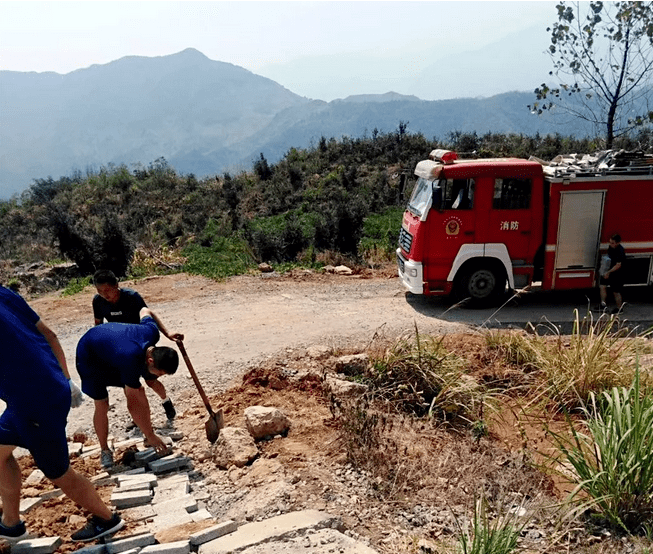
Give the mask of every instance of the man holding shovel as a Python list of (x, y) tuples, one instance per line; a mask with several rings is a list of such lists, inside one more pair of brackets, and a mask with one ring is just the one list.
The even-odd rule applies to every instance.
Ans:
[[(109, 270), (99, 270), (94, 274), (93, 281), (98, 294), (94, 296), (92, 303), (95, 325), (102, 325), (104, 321), (136, 324), (140, 322), (140, 310), (148, 306), (140, 294), (132, 289), (119, 287), (118, 280), (114, 273)], [(172, 421), (177, 415), (172, 400), (168, 397), (165, 387), (156, 376), (152, 375), (146, 378), (145, 382), (161, 399), (167, 418)], [(157, 315), (151, 311), (150, 315), (155, 321), (161, 333), (172, 341), (183, 340), (184, 336), (180, 333), (169, 333)], [(133, 422), (128, 429), (134, 426)]]
[(146, 443), (160, 453), (165, 451), (167, 447), (163, 441), (153, 430), (148, 400), (140, 379), (174, 374), (178, 367), (179, 360), (177, 352), (172, 348), (163, 346), (159, 347), (155, 346), (160, 337), (158, 327), (149, 308), (141, 308), (140, 313), (140, 324), (108, 323), (91, 328), (80, 340), (77, 347), (76, 358), (77, 369), (82, 382), (82, 391), (95, 400), (94, 426), (101, 448), (101, 465), (106, 468), (113, 466), (113, 454), (108, 445), (109, 424), (108, 419), (109, 403), (107, 387), (122, 387), (126, 397), (128, 409), (135, 423), (142, 431)]

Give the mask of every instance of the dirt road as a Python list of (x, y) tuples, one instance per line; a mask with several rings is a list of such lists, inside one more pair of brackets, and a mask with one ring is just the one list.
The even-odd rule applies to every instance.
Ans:
[[(185, 346), (206, 392), (217, 392), (225, 389), (241, 377), (248, 365), (284, 350), (317, 344), (335, 347), (368, 343), (376, 335), (392, 337), (401, 332), (414, 330), (416, 324), (420, 332), (446, 333), (463, 328), (464, 324), (447, 322), (417, 311), (409, 304), (397, 279), (390, 271), (370, 277), (357, 275), (352, 276), (320, 275), (300, 271), (284, 276), (274, 274), (236, 277), (224, 282), (217, 282), (201, 277), (182, 274), (150, 278), (122, 284), (137, 290), (160, 316), (170, 331), (185, 333)], [(30, 301), (31, 305), (56, 332), (64, 348), (70, 367), (74, 368), (75, 348), (79, 339), (93, 324), (91, 305), (94, 289), (89, 286), (84, 292), (65, 298), (55, 293)], [(172, 399), (194, 386), (183, 366), (176, 375), (165, 378), (164, 382)], [(71, 411), (68, 428), (90, 430), (92, 403), (88, 401), (80, 409)], [(162, 411), (153, 409), (154, 424), (164, 424)], [(114, 394), (110, 400), (123, 403), (122, 394)], [(112, 424), (123, 426), (121, 418), (113, 419)], [(148, 391), (151, 403), (156, 404), (157, 398)], [(163, 336), (159, 344), (172, 344)], [(73, 370), (74, 381), (80, 382), (77, 373)], [(126, 409), (115, 412), (126, 416)]]
[[(543, 319), (569, 326), (576, 307), (583, 314), (589, 298), (583, 294), (542, 293), (513, 302), (497, 313), (495, 309), (475, 310), (449, 309), (448, 302), (405, 294), (391, 266), (385, 270), (349, 276), (322, 274), (299, 270), (283, 275), (275, 273), (235, 277), (221, 283), (201, 277), (182, 274), (152, 277), (122, 285), (135, 288), (161, 317), (170, 331), (184, 332), (186, 348), (201, 381), (208, 393), (223, 391), (241, 377), (248, 366), (285, 350), (317, 344), (332, 347), (367, 345), (375, 336), (394, 337), (404, 332), (412, 332), (445, 334), (485, 325), (523, 328), (528, 321), (537, 322)], [(95, 288), (89, 287), (83, 292), (66, 299), (55, 293), (30, 301), (31, 305), (57, 333), (64, 347), (70, 366), (74, 368), (75, 348), (79, 339), (93, 324), (91, 303)], [(193, 390), (193, 384), (184, 367), (174, 376), (165, 378), (166, 387), (173, 399), (182, 391)], [(90, 431), (91, 402), (86, 402), (82, 408), (71, 412), (69, 425), (73, 430), (79, 426)], [(651, 306), (648, 300), (638, 305), (629, 305), (626, 315), (634, 319), (651, 318)], [(155, 424), (164, 424), (162, 410), (152, 410)], [(111, 402), (124, 402), (121, 394), (114, 394)], [(171, 344), (163, 336), (159, 344)], [(155, 404), (158, 398), (149, 396)], [(127, 410), (116, 410), (125, 415)], [(74, 380), (79, 380), (74, 370)]]

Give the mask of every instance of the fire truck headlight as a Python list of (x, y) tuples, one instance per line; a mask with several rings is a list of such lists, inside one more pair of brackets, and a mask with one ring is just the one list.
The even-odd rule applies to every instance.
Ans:
[(413, 268), (407, 271), (410, 277), (416, 278), (418, 276), (418, 272), (417, 269)]

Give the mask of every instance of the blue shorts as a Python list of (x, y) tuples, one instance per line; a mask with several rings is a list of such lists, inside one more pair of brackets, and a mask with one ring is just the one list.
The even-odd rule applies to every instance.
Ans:
[(47, 413), (43, 413), (28, 420), (7, 407), (0, 417), (0, 445), (18, 446), (29, 450), (38, 468), (50, 479), (56, 479), (63, 476), (67, 471), (70, 465), (69, 454), (66, 432), (66, 423), (70, 404), (53, 409), (47, 409)]

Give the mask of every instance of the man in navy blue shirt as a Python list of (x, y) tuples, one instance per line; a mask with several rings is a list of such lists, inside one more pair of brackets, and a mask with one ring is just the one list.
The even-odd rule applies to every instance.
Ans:
[(607, 272), (601, 275), (599, 287), (601, 302), (598, 310), (603, 311), (607, 309), (607, 288), (610, 287), (615, 299), (616, 307), (612, 311), (613, 315), (622, 310), (623, 304), (622, 293), (624, 286), (625, 277), (624, 264), (626, 260), (626, 255), (625, 250), (621, 242), (621, 235), (615, 234), (610, 237), (607, 254), (610, 260), (610, 266)]
[[(93, 281), (98, 293), (94, 297), (92, 302), (95, 322), (96, 327), (105, 321), (110, 322), (132, 323), (136, 324), (140, 322), (140, 309), (148, 307), (139, 293), (129, 288), (119, 288), (118, 280), (113, 272), (109, 270), (99, 270), (94, 275)], [(165, 387), (153, 374), (145, 378), (146, 383), (161, 399), (168, 420), (175, 419), (176, 413), (172, 400), (168, 398)], [(172, 341), (183, 340), (184, 335), (180, 333), (169, 333), (155, 312), (150, 312), (162, 334)]]
[(152, 427), (149, 404), (140, 380), (176, 373), (179, 360), (176, 350), (165, 346), (155, 346), (159, 338), (159, 330), (150, 310), (143, 307), (140, 312), (140, 323), (136, 324), (117, 323), (113, 322), (93, 327), (83, 335), (76, 348), (76, 364), (82, 383), (82, 391), (95, 401), (94, 425), (101, 448), (101, 462), (104, 468), (113, 465), (113, 456), (108, 444), (108, 414), (109, 408), (108, 387), (121, 387), (126, 397), (128, 409), (136, 425), (141, 429), (147, 443), (159, 452), (166, 451), (166, 446), (162, 439), (155, 433)]
[(81, 395), (77, 386), (71, 381), (64, 353), (56, 334), (50, 329), (18, 294), (0, 286), (0, 349), (3, 353), (0, 369), (0, 396), (7, 406), (0, 416), (0, 496), (2, 500), (2, 517), (0, 523), (0, 538), (15, 542), (27, 536), (25, 524), (19, 517), (21, 478), (20, 468), (12, 452), (18, 446), (28, 449), (37, 465), (50, 480), (75, 502), (93, 514), (85, 527), (72, 535), (72, 541), (90, 541), (115, 532), (124, 525), (122, 519), (105, 505), (90, 481), (70, 467), (66, 430), (67, 417), (72, 403), (77, 406), (81, 403)]

